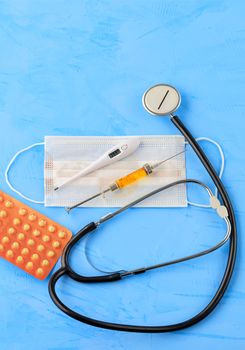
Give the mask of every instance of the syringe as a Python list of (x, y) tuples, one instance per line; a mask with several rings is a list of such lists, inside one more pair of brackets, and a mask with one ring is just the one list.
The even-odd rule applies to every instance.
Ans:
[(153, 170), (162, 164), (181, 154), (185, 152), (185, 150), (182, 151), (166, 159), (160, 161), (151, 165), (151, 164), (147, 163), (145, 164), (140, 168), (128, 174), (123, 177), (116, 180), (106, 189), (80, 202), (70, 207), (67, 207), (66, 210), (68, 213), (73, 209), (82, 205), (89, 201), (98, 197), (106, 193), (111, 191), (112, 192), (117, 190), (122, 189), (135, 182), (153, 173)]

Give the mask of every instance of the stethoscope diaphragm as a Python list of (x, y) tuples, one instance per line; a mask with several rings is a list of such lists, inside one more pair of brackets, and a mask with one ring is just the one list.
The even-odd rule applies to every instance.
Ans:
[(142, 100), (144, 108), (150, 113), (154, 115), (164, 116), (171, 114), (177, 110), (181, 102), (181, 97), (179, 93), (175, 88), (170, 85), (166, 84), (157, 84), (147, 90), (144, 94)]

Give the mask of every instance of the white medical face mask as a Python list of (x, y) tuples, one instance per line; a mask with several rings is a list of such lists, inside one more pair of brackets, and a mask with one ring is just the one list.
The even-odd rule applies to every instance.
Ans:
[[(44, 176), (45, 197), (44, 202), (33, 200), (25, 196), (11, 185), (8, 178), (8, 172), (13, 162), (19, 154), (43, 143), (34, 144), (20, 151), (14, 156), (6, 170), (5, 175), (7, 183), (13, 190), (26, 199), (36, 203), (43, 203), (47, 206), (55, 206), (59, 207), (70, 206), (97, 193), (102, 191), (117, 179), (141, 167), (146, 163), (153, 163), (157, 161), (169, 158), (185, 150), (185, 141), (182, 136), (162, 135), (157, 136), (140, 136), (141, 143), (139, 147), (134, 153), (127, 157), (110, 165), (93, 172), (72, 182), (58, 191), (54, 191), (55, 187), (63, 183), (78, 172), (100, 157), (102, 154), (113, 146), (130, 138), (122, 136), (47, 136), (44, 143), (45, 149)], [(120, 207), (137, 198), (159, 187), (178, 180), (186, 178), (185, 155), (186, 154), (182, 153), (158, 167), (152, 176), (149, 176), (117, 192), (109, 193), (87, 203), (86, 206), (91, 207)], [(185, 184), (181, 184), (148, 199), (139, 204), (140, 207), (182, 207), (187, 205), (186, 190)]]
[[(153, 163), (159, 160), (166, 159), (185, 150), (185, 142), (183, 136), (164, 136), (140, 136), (141, 142), (139, 148), (129, 156), (110, 165), (93, 172), (70, 183), (58, 191), (54, 191), (55, 187), (60, 185), (93, 162), (99, 158), (102, 154), (115, 145), (125, 141), (131, 137), (115, 136), (106, 137), (102, 136), (51, 136), (45, 137), (45, 167), (44, 171), (45, 185), (45, 206), (71, 206), (105, 189), (117, 179), (141, 167), (146, 163)], [(185, 179), (186, 175), (185, 160), (185, 155), (181, 154), (161, 165), (152, 176), (147, 177), (128, 187), (113, 193), (108, 193), (85, 204), (89, 207), (120, 207), (137, 198), (159, 187), (174, 181)], [(187, 205), (186, 192), (186, 185), (179, 185), (146, 200), (138, 205), (142, 207), (181, 207)]]
[[(186, 145), (183, 136), (164, 136), (141, 136), (141, 143), (139, 149), (127, 158), (95, 172), (70, 184), (67, 188), (63, 188), (61, 193), (54, 191), (54, 188), (65, 180), (79, 171), (95, 160), (109, 148), (130, 137), (104, 137), (96, 136), (90, 137), (74, 136), (64, 137), (50, 136), (46, 137), (44, 142), (34, 144), (19, 151), (15, 154), (9, 163), (5, 171), (5, 178), (6, 182), (11, 189), (20, 196), (28, 201), (49, 206), (69, 206), (78, 202), (104, 189), (118, 178), (123, 176), (133, 171), (148, 162), (150, 163), (159, 160), (166, 159), (184, 150)], [(88, 202), (86, 206), (99, 206), (103, 207), (116, 206), (122, 206), (143, 194), (145, 194), (156, 188), (166, 184), (186, 177), (185, 158), (185, 154), (183, 153), (161, 165), (153, 175), (138, 182), (129, 187), (115, 193), (110, 193), (103, 197), (92, 202)], [(8, 174), (13, 163), (20, 154), (38, 146), (45, 145), (45, 156), (44, 175), (45, 197), (45, 201), (38, 201), (28, 197), (18, 190), (16, 190), (9, 180)], [(200, 207), (210, 207), (210, 204), (204, 204), (187, 201), (186, 196), (186, 186), (183, 184), (172, 188), (146, 200), (139, 205), (143, 207), (170, 207), (185, 206), (188, 204)], [(216, 146), (220, 154), (221, 162), (219, 176), (221, 179), (224, 169), (225, 161), (224, 154), (220, 145), (215, 141), (206, 137), (201, 137), (196, 139), (198, 141), (206, 141), (211, 143)], [(217, 188), (215, 192), (217, 196)]]

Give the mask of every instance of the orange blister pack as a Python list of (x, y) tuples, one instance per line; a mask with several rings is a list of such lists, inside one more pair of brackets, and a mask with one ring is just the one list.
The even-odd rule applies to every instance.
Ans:
[(0, 190), (0, 256), (4, 258), (10, 262), (28, 273), (41, 280), (46, 278), (54, 266), (72, 235), (71, 231), (62, 226), (45, 216), (3, 192)]

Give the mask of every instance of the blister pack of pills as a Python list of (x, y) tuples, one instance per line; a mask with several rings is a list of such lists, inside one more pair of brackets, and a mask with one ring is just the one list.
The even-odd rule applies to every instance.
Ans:
[(28, 273), (41, 280), (46, 278), (54, 266), (72, 235), (71, 231), (62, 226), (35, 210), (1, 191), (0, 192), (0, 256), (4, 258), (10, 262)]

